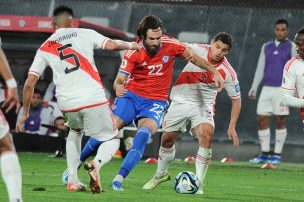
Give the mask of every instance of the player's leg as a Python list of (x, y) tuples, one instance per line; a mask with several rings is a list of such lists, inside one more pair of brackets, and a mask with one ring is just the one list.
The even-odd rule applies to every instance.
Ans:
[[(275, 146), (273, 155), (271, 157), (269, 162), (276, 165), (281, 163), (281, 155), (285, 141), (287, 135), (286, 120), (287, 115), (289, 115), (289, 108), (286, 106), (282, 104), (282, 99), (279, 95), (279, 97), (273, 97), (274, 115), (276, 123), (275, 138)], [(281, 94), (281, 88), (276, 88), (278, 89), (274, 89), (276, 95), (277, 94)]]
[(156, 122), (153, 120), (149, 118), (141, 118), (138, 123), (138, 130), (133, 141), (133, 144), (131, 148), (125, 158), (122, 164), (118, 173), (114, 179), (112, 183), (112, 187), (113, 189), (118, 191), (122, 191), (122, 181), (125, 179), (138, 163), (142, 157), (147, 143), (153, 133), (154, 135), (157, 130), (158, 126)]
[[(90, 156), (95, 152), (97, 151), (102, 142), (99, 141), (93, 138), (90, 138), (87, 142), (80, 154), (80, 161), (83, 162)], [(126, 110), (126, 107), (130, 107), (128, 108), (130, 109), (134, 108), (127, 103), (129, 103), (128, 98), (117, 98), (111, 109), (113, 109), (114, 114), (116, 113), (120, 115), (123, 114), (123, 111)], [(128, 121), (126, 122), (130, 122), (132, 121), (134, 116), (135, 116), (135, 111), (133, 110), (128, 110), (127, 116), (123, 116), (122, 118), (119, 117), (114, 115), (114, 118), (116, 121), (117, 126), (118, 130), (119, 130), (125, 126), (126, 125), (124, 120)]]
[(116, 124), (114, 117), (108, 105), (103, 105), (99, 106), (82, 110), (84, 115), (83, 117), (84, 123), (84, 128), (85, 132), (98, 141), (102, 142), (99, 147), (96, 154), (95, 158), (91, 161), (85, 164), (85, 169), (87, 170), (90, 177), (90, 188), (93, 193), (100, 193), (102, 189), (101, 187), (99, 174), (100, 168), (110, 161), (115, 153), (119, 149), (120, 141), (117, 136), (118, 132)]
[(276, 115), (275, 118), (276, 122), (275, 137), (275, 145), (274, 152), (269, 161), (269, 163), (276, 165), (280, 164), (281, 162), (281, 155), (285, 141), (287, 134), (287, 129), (285, 124), (286, 120), (286, 116), (282, 116)]
[(268, 87), (263, 87), (262, 91), (261, 92), (260, 97), (258, 101), (257, 111), (258, 117), (257, 115), (258, 127), (258, 136), (261, 148), (261, 154), (257, 157), (250, 160), (251, 163), (261, 163), (266, 162), (269, 160), (270, 150), (270, 142), (271, 134), (269, 126), (269, 121), (273, 112), (272, 99), (272, 95), (273, 94), (269, 93), (272, 89)]
[(80, 159), (79, 159), (81, 148), (81, 142), (83, 134), (83, 121), (82, 116), (80, 112), (68, 112), (64, 114), (67, 121), (67, 124), (70, 129), (66, 143), (66, 154), (68, 170), (68, 182), (67, 189), (70, 191), (83, 191), (85, 190), (85, 186), (79, 181), (77, 173), (79, 164), (80, 164)]
[(170, 174), (168, 169), (169, 167), (169, 163), (174, 159), (175, 155), (175, 144), (178, 133), (178, 132), (173, 131), (175, 132), (167, 132), (163, 133), (161, 141), (161, 146), (159, 150), (159, 152), (157, 170), (155, 174), (143, 187), (143, 189), (147, 189), (148, 190), (156, 188), (158, 185), (169, 180), (170, 180)]
[(192, 128), (191, 130), (198, 139), (199, 144), (199, 148), (197, 152), (195, 163), (196, 170), (196, 174), (199, 180), (200, 184), (199, 190), (195, 194), (203, 194), (203, 187), (204, 181), (209, 165), (211, 161), (212, 153), (212, 144), (211, 144), (214, 133), (214, 118), (213, 120), (214, 112), (214, 108), (212, 104), (207, 105), (199, 106), (191, 106), (191, 124)]
[(176, 103), (173, 101), (170, 106), (167, 113), (164, 118), (163, 128), (165, 132), (163, 133), (161, 141), (161, 146), (159, 150), (158, 164), (156, 173), (143, 187), (143, 189), (153, 189), (161, 183), (170, 180), (170, 175), (168, 170), (170, 162), (174, 159), (175, 155), (175, 144), (177, 136), (179, 132), (186, 132), (186, 125), (188, 120), (189, 106), (184, 104)]
[(214, 132), (214, 126), (208, 123), (202, 123), (195, 127), (194, 128), (195, 133), (199, 141), (199, 148), (197, 152), (196, 161), (195, 159), (196, 174), (198, 178), (200, 183), (200, 187), (198, 193), (199, 194), (203, 194), (203, 187), (204, 181), (209, 165), (211, 161), (212, 154), (212, 150), (211, 143)]
[(1, 173), (8, 192), (9, 200), (10, 201), (22, 201), (22, 183), (21, 170), (17, 154), (16, 154), (11, 134), (8, 131), (8, 125), (7, 127), (7, 131), (4, 132), (5, 136), (1, 138), (0, 136), (0, 157)]

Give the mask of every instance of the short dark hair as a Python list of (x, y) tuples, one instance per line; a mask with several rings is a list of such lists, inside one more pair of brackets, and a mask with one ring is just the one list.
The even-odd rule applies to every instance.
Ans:
[(63, 13), (65, 12), (72, 16), (73, 17), (74, 17), (74, 13), (72, 9), (69, 7), (62, 5), (60, 6), (59, 6), (56, 8), (55, 9), (53, 13), (54, 18), (55, 17), (58, 16), (58, 15)]
[(137, 29), (137, 35), (139, 38), (143, 38), (145, 39), (147, 34), (147, 30), (150, 29), (154, 30), (155, 29), (161, 28), (162, 30), (163, 25), (159, 17), (152, 15), (148, 16), (145, 16), (139, 23)]
[(299, 30), (298, 30), (297, 34), (304, 34), (304, 27), (302, 28)]
[(41, 90), (36, 88), (34, 90), (34, 94), (39, 94), (41, 97), (42, 99), (43, 95), (43, 94)]
[(289, 25), (289, 24), (287, 20), (285, 19), (280, 19), (276, 21), (275, 25), (281, 24), (285, 24), (288, 29)]
[(233, 41), (233, 39), (231, 35), (225, 32), (220, 32), (214, 36), (213, 41), (215, 42), (219, 40), (220, 41), (225, 44), (229, 46), (229, 49), (231, 49)]

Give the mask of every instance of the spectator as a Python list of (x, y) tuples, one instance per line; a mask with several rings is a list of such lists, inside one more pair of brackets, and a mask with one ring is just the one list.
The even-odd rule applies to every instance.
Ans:
[[(35, 88), (30, 108), (29, 116), (24, 125), (24, 132), (29, 133), (42, 135), (46, 135), (48, 131), (48, 129), (44, 127), (41, 126), (41, 124), (51, 124), (52, 122), (52, 117), (53, 109), (50, 105), (46, 104), (43, 104), (42, 96), (43, 96), (41, 91)], [(23, 107), (22, 107), (19, 112), (18, 117), (19, 118), (23, 113)]]

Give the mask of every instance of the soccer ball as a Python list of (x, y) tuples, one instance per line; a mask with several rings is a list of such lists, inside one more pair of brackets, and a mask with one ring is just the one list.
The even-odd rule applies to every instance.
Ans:
[(67, 169), (63, 172), (62, 177), (62, 183), (66, 185), (67, 183), (68, 185), (68, 169)]
[(199, 187), (199, 181), (196, 175), (193, 173), (189, 171), (185, 171), (181, 172), (175, 177), (174, 182), (174, 188), (177, 193), (184, 194), (192, 194), (196, 193)]

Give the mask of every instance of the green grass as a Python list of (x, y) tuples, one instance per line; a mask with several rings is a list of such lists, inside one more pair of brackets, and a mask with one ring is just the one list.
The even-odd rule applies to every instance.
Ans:
[[(115, 159), (103, 167), (101, 171), (102, 182), (104, 193), (92, 195), (90, 191), (84, 192), (68, 192), (65, 187), (61, 182), (61, 177), (62, 173), (66, 167), (66, 162), (64, 158), (51, 158), (46, 154), (20, 153), (19, 155), (23, 174), (23, 200), (26, 202), (48, 202), (79, 201), (83, 202), (106, 201), (115, 201), (128, 202), (139, 201), (143, 202), (158, 201), (172, 202), (181, 201), (284, 201), (303, 201), (304, 197), (304, 166), (301, 164), (291, 164), (285, 163), (272, 170), (259, 169), (259, 165), (252, 165), (248, 163), (238, 162), (223, 164), (219, 162), (212, 162), (207, 174), (204, 191), (206, 195), (188, 195), (176, 194), (174, 190), (172, 181), (164, 183), (154, 190), (148, 191), (142, 189), (142, 186), (151, 178), (155, 171), (157, 165), (147, 165), (142, 161), (128, 177), (123, 184), (125, 192), (115, 192), (110, 189), (111, 182), (119, 168), (122, 160)], [(195, 171), (194, 164), (177, 161), (174, 161), (170, 166), (170, 171), (173, 177), (179, 172), (187, 170)], [(6, 188), (0, 178), (0, 201), (8, 201), (7, 197)], [(88, 176), (82, 167), (79, 173), (79, 177), (84, 183), (88, 183)], [(38, 187), (44, 187), (46, 191), (32, 191)]]

